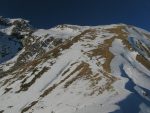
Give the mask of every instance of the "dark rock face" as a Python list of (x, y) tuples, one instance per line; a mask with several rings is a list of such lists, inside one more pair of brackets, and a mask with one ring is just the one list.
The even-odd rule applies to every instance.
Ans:
[(0, 17), (0, 25), (1, 25), (7, 26), (12, 25), (10, 24), (8, 19), (4, 18), (1, 16)]
[[(23, 47), (23, 41), (25, 36), (30, 34), (33, 31), (31, 26), (30, 26), (29, 22), (22, 19), (15, 19), (13, 20), (1, 17), (0, 18), (0, 25), (1, 29), (5, 29), (1, 31), (0, 32), (0, 63), (4, 62), (10, 59), (16, 55)], [(7, 33), (8, 31), (9, 33), (9, 34)]]

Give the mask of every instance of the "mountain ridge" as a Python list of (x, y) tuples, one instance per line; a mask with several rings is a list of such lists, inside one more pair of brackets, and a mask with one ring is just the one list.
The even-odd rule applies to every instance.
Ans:
[[(2, 43), (5, 35), (9, 38), (14, 37), (17, 42), (22, 43), (21, 47), (8, 45), (9, 40), (4, 44), (10, 48), (17, 47), (16, 51), (11, 55), (11, 48), (6, 55), (11, 56), (2, 63), (0, 65), (0, 112), (5, 113), (42, 113), (40, 112), (49, 113), (47, 112), (56, 113), (100, 113), (122, 113), (126, 112), (141, 113), (149, 113), (150, 109), (150, 36), (149, 32), (133, 26), (124, 24), (116, 24), (101, 26), (83, 26), (63, 24), (50, 29), (36, 29), (30, 26), (28, 21), (21, 19), (5, 19), (1, 17), (0, 19), (0, 23), (4, 23), (0, 27), (0, 33), (6, 34), (0, 37)], [(5, 57), (0, 57), (3, 61)]]

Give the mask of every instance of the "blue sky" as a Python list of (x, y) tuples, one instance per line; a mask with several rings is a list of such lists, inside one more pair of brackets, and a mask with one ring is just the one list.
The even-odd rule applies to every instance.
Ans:
[(150, 31), (150, 0), (1, 0), (0, 7), (0, 15), (5, 17), (16, 18), (20, 17), (25, 19), (30, 20), (32, 25), (39, 28), (49, 28), (59, 24), (68, 24), (89, 25), (99, 25), (117, 23), (124, 23), (133, 25), (146, 29)]

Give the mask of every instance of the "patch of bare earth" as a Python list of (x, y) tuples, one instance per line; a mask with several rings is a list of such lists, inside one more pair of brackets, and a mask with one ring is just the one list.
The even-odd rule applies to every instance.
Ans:
[(149, 70), (150, 70), (150, 62), (145, 58), (141, 55), (137, 55), (136, 58), (137, 61), (139, 62)]

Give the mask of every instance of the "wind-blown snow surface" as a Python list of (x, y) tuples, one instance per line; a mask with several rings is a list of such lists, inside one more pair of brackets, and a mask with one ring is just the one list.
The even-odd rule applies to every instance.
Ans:
[[(61, 25), (48, 30), (40, 29), (28, 34), (28, 31), (22, 40), (23, 45), (23, 49), (12, 59), (0, 65), (1, 68), (0, 73), (0, 113), (74, 113), (150, 113), (150, 59), (150, 33), (141, 29), (135, 27), (122, 24), (114, 25), (98, 26), (91, 27), (89, 26)], [(11, 28), (9, 31), (3, 30), (7, 35), (11, 37)]]

